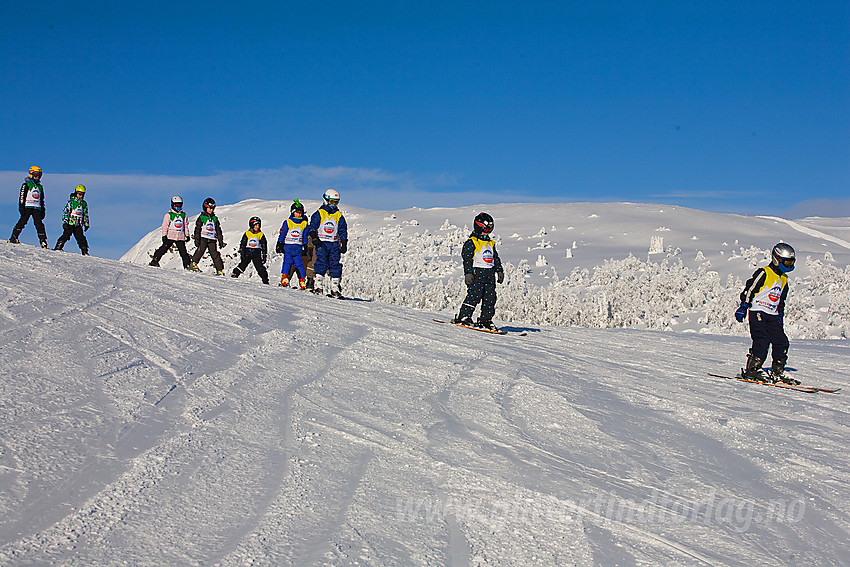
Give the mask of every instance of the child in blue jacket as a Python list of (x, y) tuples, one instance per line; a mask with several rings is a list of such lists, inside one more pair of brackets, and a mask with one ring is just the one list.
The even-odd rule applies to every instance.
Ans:
[(303, 290), (307, 288), (306, 271), (302, 257), (303, 250), (309, 239), (308, 223), (304, 213), (304, 207), (297, 198), (290, 208), (291, 216), (282, 223), (275, 251), (284, 255), (281, 272), (280, 287), (289, 287), (289, 273), (293, 263), (299, 275), (299, 287)]

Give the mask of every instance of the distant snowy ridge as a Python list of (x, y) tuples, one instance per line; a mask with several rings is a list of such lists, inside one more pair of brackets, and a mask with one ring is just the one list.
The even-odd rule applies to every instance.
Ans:
[[(460, 256), (474, 214), (485, 209), (497, 220), (494, 235), (506, 272), (505, 284), (499, 286), (496, 319), (502, 322), (602, 328), (625, 327), (746, 336), (749, 330), (731, 317), (744, 283), (756, 268), (769, 262), (769, 249), (778, 241), (790, 242), (797, 250), (797, 269), (792, 273), (786, 325), (791, 338), (846, 338), (850, 325), (850, 244), (822, 219), (805, 219), (806, 224), (773, 217), (747, 217), (660, 205), (627, 203), (503, 204), (469, 207), (373, 211), (344, 205), (340, 205), (348, 221), (350, 236), (349, 252), (344, 258), (343, 288), (346, 294), (366, 299), (449, 313), (456, 311), (465, 294)], [(237, 262), (235, 247), (251, 216), (260, 215), (269, 242), (271, 274), (279, 272), (282, 258), (273, 251), (279, 225), (288, 216), (290, 201), (249, 200), (218, 208), (228, 247), (224, 252), (227, 271)], [(146, 264), (161, 238), (155, 229), (122, 257), (123, 261)], [(164, 267), (180, 268), (180, 260), (174, 251), (161, 262)], [(303, 201), (309, 213), (318, 208), (319, 201)], [(200, 267), (209, 272), (212, 265), (207, 257)]]

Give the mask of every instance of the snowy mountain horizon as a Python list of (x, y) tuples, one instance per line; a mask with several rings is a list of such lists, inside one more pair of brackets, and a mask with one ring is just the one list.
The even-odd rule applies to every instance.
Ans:
[[(798, 263), (791, 279), (787, 324), (791, 338), (845, 338), (850, 318), (850, 219), (813, 217), (795, 220), (708, 212), (683, 207), (640, 203), (517, 203), (379, 211), (350, 206), (340, 204), (349, 223), (349, 252), (344, 258), (343, 286), (345, 293), (359, 298), (452, 313), (464, 297), (460, 251), (476, 212), (486, 211), (495, 217), (494, 240), (507, 272), (504, 286), (499, 286), (496, 319), (504, 322), (568, 326), (661, 329), (688, 332), (746, 335), (748, 330), (731, 318), (743, 284), (756, 268), (769, 262), (769, 251), (776, 242), (787, 242), (796, 248)], [(237, 262), (236, 246), (250, 216), (261, 216), (270, 246), (269, 272), (277, 275), (282, 259), (272, 251), (280, 224), (288, 216), (290, 201), (251, 199), (217, 208), (228, 246), (224, 254), (227, 272)], [(122, 256), (121, 261), (146, 264), (161, 238), (156, 228)], [(166, 268), (181, 269), (180, 259), (173, 250), (161, 263)], [(320, 205), (320, 201), (302, 200), (310, 213)], [(206, 257), (200, 267), (211, 272), (211, 263)]]

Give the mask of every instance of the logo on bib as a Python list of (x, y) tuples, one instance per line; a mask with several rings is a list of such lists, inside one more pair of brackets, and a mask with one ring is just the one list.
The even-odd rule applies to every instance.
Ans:
[(777, 287), (773, 287), (768, 293), (768, 297), (770, 301), (776, 303), (780, 300), (781, 296), (781, 288)]

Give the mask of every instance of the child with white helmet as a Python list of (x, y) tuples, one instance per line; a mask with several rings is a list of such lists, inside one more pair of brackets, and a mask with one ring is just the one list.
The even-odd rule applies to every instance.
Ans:
[[(340, 261), (341, 255), (346, 253), (348, 240), (347, 225), (345, 218), (339, 209), (340, 195), (335, 189), (328, 189), (323, 196), (324, 204), (312, 215), (309, 227), (310, 236), (315, 248), (315, 277), (314, 292), (318, 294), (325, 292), (332, 297), (344, 299), (341, 290), (342, 265)], [(321, 283), (326, 275), (330, 278), (330, 282)]]
[(182, 210), (183, 204), (183, 199), (178, 195), (174, 195), (171, 200), (171, 208), (164, 216), (162, 224), (162, 245), (152, 254), (151, 266), (159, 267), (159, 262), (165, 253), (169, 251), (172, 245), (176, 245), (185, 269), (191, 269), (192, 264), (192, 260), (187, 250), (186, 245), (190, 234), (185, 211)]

